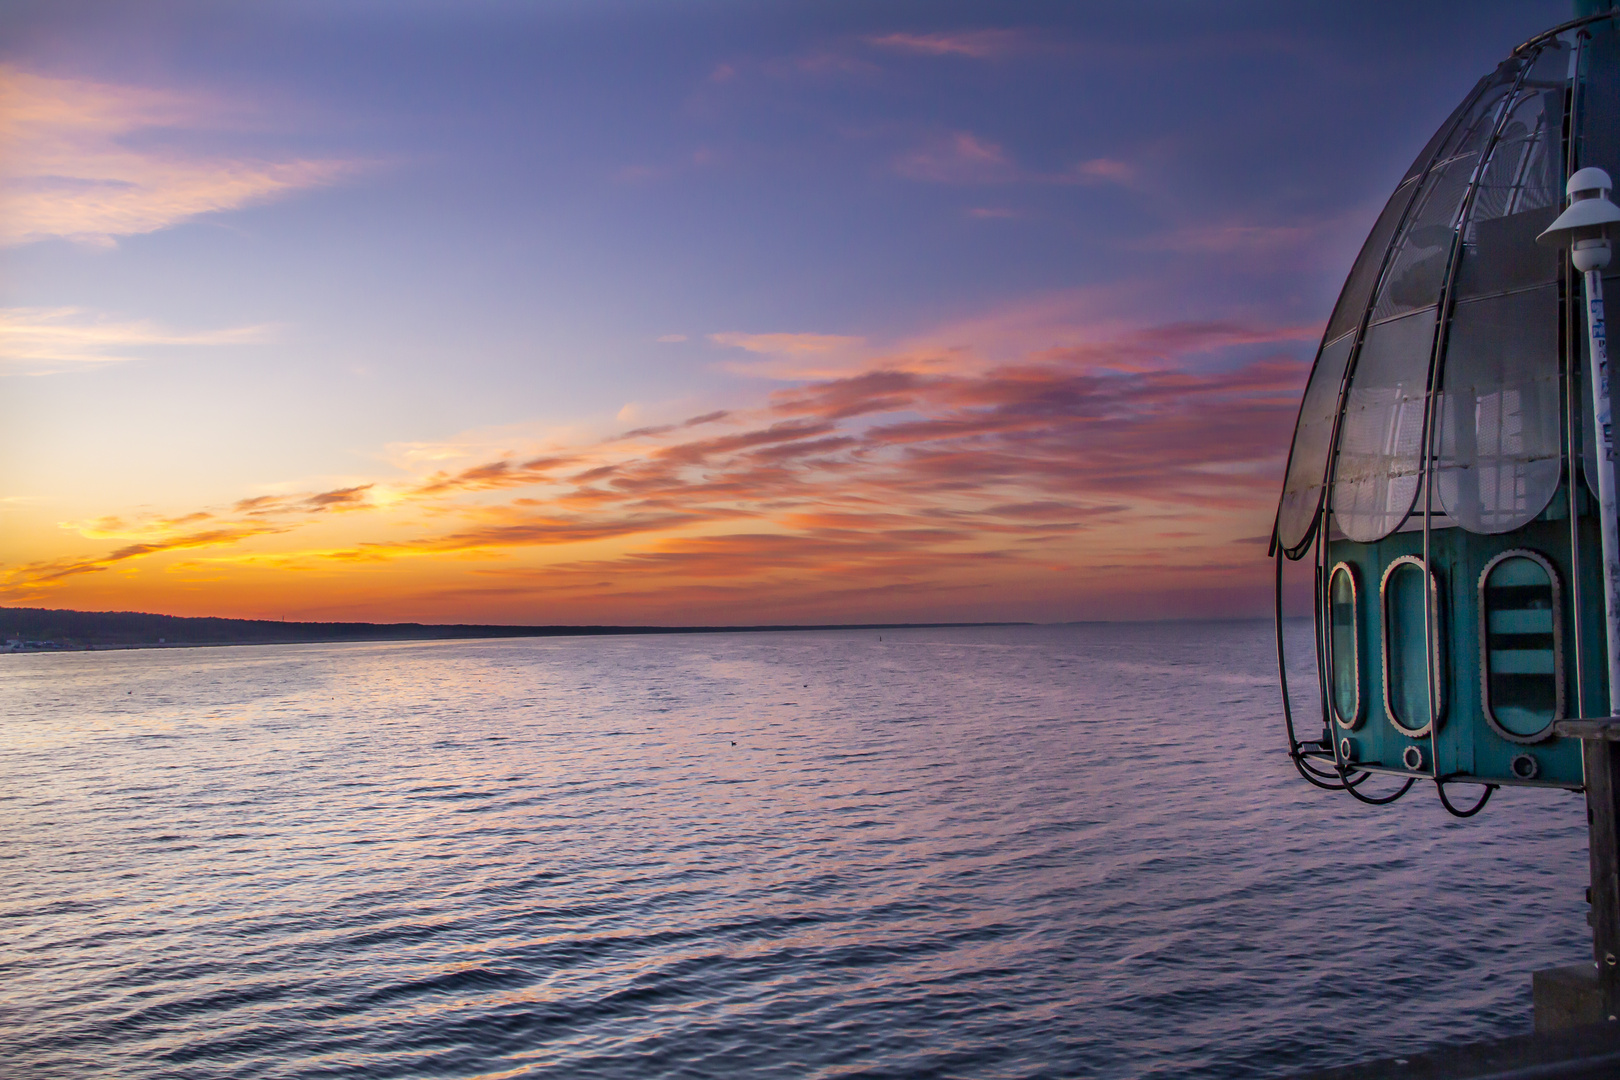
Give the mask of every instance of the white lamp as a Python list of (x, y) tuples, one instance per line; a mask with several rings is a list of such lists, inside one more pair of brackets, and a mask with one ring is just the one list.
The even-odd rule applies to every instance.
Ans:
[(1566, 186), (1566, 192), (1570, 199), (1570, 205), (1537, 239), (1538, 243), (1551, 246), (1572, 246), (1573, 261), (1577, 269), (1584, 273), (1605, 268), (1610, 260), (1609, 227), (1620, 221), (1620, 209), (1607, 196), (1613, 185), (1609, 175), (1601, 168), (1587, 167), (1579, 170), (1571, 176)]

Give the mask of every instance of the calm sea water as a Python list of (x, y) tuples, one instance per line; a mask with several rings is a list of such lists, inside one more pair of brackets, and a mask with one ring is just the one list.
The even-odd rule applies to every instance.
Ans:
[(1504, 792), (1475, 820), (1450, 820), (1427, 790), (1380, 811), (1304, 786), (1283, 755), (1268, 625), (1220, 623), (229, 648), (0, 657), (0, 1074), (23, 1077), (718, 1077), (1267, 1077), (1461, 1039), (1528, 1031), (1532, 969), (1588, 958), (1584, 812), (1572, 794)]

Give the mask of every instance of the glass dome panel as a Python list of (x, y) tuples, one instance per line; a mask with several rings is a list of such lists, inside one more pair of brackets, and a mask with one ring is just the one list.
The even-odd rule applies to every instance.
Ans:
[(1561, 396), (1558, 363), (1559, 301), (1556, 284), (1535, 289), (1458, 303), (1453, 316), (1437, 420), (1436, 491), (1441, 507), (1464, 528), (1477, 533), (1503, 533), (1523, 526), (1541, 512), (1555, 494), (1562, 476)]
[(1351, 378), (1335, 466), (1332, 503), (1336, 523), (1349, 539), (1373, 542), (1393, 532), (1410, 512), (1419, 486), (1424, 408), (1432, 352), (1435, 314), (1444, 287), (1459, 218), (1469, 186), (1525, 62), (1517, 58), (1500, 66), (1461, 116), (1424, 179), (1394, 245)]
[(1435, 307), (1370, 326), (1359, 355), (1341, 423), (1338, 453), (1334, 468), (1331, 505), (1336, 523), (1348, 538), (1361, 542), (1377, 541), (1395, 530), (1410, 512), (1419, 486), (1422, 433), (1430, 354), (1435, 322)]
[[(1407, 281), (1401, 292), (1434, 293), (1422, 303), (1401, 307), (1397, 297), (1385, 305), (1384, 317), (1437, 301), (1450, 251), (1450, 238), (1435, 239), (1435, 230), (1418, 233), (1407, 219), (1415, 201), (1451, 228), (1468, 185), (1462, 158), (1476, 160), (1523, 65), (1514, 59), (1478, 83), (1419, 154), (1380, 215), (1359, 254), (1332, 313), (1301, 405), (1277, 517), (1277, 538), (1288, 557), (1298, 558), (1314, 534), (1331, 446), (1339, 388), (1359, 330), (1380, 280), (1392, 280), (1383, 271), (1393, 252), (1405, 252)], [(1354, 508), (1371, 499), (1385, 508), (1372, 516), (1379, 522), (1390, 516), (1387, 496), (1400, 502), (1406, 483), (1386, 475), (1383, 481), (1359, 474), (1371, 445), (1359, 445), (1351, 452), (1351, 469), (1359, 478), (1345, 486)], [(1415, 342), (1421, 335), (1390, 330), (1375, 335), (1373, 369), (1387, 372), (1392, 358), (1386, 353), (1392, 342)], [(1376, 398), (1389, 406), (1387, 378), (1371, 393), (1360, 394), (1355, 406), (1363, 415)], [(1426, 382), (1430, 342), (1412, 350), (1408, 363), (1424, 369), (1418, 380)], [(1402, 407), (1395, 446), (1409, 450), (1408, 410)], [(1427, 173), (1436, 154), (1443, 156), (1451, 172)], [(1414, 382), (1411, 372), (1400, 372), (1398, 382), (1403, 387)], [(1434, 278), (1431, 289), (1421, 286), (1425, 274)], [(1364, 490), (1368, 484), (1382, 488), (1378, 493)]]
[(1557, 41), (1539, 52), (1524, 80), (1477, 183), (1465, 231), (1455, 295), (1466, 298), (1556, 282), (1560, 263), (1558, 249), (1536, 244), (1534, 238), (1550, 224), (1563, 204), (1563, 133), (1566, 83), (1571, 50)]
[(1403, 177), (1403, 183), (1423, 174), (1461, 117), (1472, 108), (1479, 97), (1498, 83), (1499, 77), (1495, 72), (1480, 79), (1463, 100), (1430, 139)]
[(1375, 224), (1350, 272), (1324, 334), (1324, 341), (1331, 341), (1343, 334), (1359, 328), (1373, 288), (1376, 284), (1391, 240), (1419, 186), (1415, 177), (1403, 182), (1389, 201)]
[(1557, 281), (1561, 253), (1558, 249), (1535, 244), (1535, 238), (1556, 218), (1558, 207), (1547, 207), (1471, 222), (1468, 228), (1459, 266), (1455, 295), (1462, 299), (1498, 294)]
[(1437, 303), (1443, 288), (1455, 231), (1455, 223), (1477, 160), (1478, 154), (1470, 154), (1437, 166), (1425, 181), (1416, 206), (1396, 247), (1372, 313), (1372, 321), (1379, 322)]
[(1460, 212), (1470, 183), (1523, 62), (1504, 64), (1458, 123), (1422, 184), (1413, 209), (1398, 238), (1372, 313), (1372, 321), (1377, 323), (1439, 302)]
[(1602, 167), (1613, 177), (1620, 176), (1620, 29), (1612, 19), (1588, 25), (1585, 31), (1589, 36), (1581, 50), (1582, 90), (1578, 111), (1578, 142), (1576, 158), (1579, 165)]
[[(1480, 209), (1474, 210), (1474, 217), (1495, 217), (1543, 206), (1561, 205), (1564, 193), (1561, 189), (1562, 162), (1559, 157), (1571, 48), (1556, 40), (1538, 51), (1520, 86), (1502, 127), (1475, 200)], [(1505, 144), (1518, 144), (1518, 149), (1504, 149)]]
[(1277, 537), (1285, 552), (1294, 558), (1313, 534), (1323, 490), (1327, 459), (1332, 439), (1333, 426), (1340, 400), (1338, 393), (1355, 334), (1346, 334), (1323, 347), (1313, 370), (1303, 398), (1277, 518)]
[(1436, 489), (1442, 508), (1463, 527), (1477, 533), (1505, 533), (1530, 521), (1550, 502), (1563, 475), (1558, 326), (1558, 252), (1535, 243), (1535, 237), (1554, 219), (1562, 202), (1562, 140), (1565, 94), (1571, 49), (1556, 40), (1537, 53), (1516, 94), (1477, 180), (1464, 233), (1454, 293), (1460, 299), (1451, 317), (1437, 418)]

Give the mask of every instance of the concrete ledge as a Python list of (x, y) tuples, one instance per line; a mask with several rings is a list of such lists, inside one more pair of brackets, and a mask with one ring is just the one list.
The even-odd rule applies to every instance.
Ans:
[(1613, 1080), (1620, 1075), (1620, 1022), (1605, 1023), (1473, 1044), (1442, 1047), (1419, 1054), (1362, 1063), (1299, 1076), (1296, 1080)]
[(1542, 1034), (1603, 1023), (1610, 1018), (1604, 1014), (1602, 994), (1595, 965), (1586, 963), (1534, 972), (1532, 978), (1535, 1032)]
[(1562, 737), (1608, 741), (1620, 741), (1620, 716), (1596, 719), (1556, 721), (1554, 725), (1554, 733)]

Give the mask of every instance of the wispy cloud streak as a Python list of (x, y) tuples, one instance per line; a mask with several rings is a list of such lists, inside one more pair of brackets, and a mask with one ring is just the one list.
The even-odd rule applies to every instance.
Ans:
[(1025, 32), (1007, 29), (982, 29), (956, 32), (915, 33), (898, 32), (867, 37), (865, 43), (879, 48), (936, 57), (961, 57), (973, 59), (992, 59), (1031, 47), (1031, 39)]
[(207, 213), (234, 209), (301, 189), (328, 183), (354, 171), (355, 163), (311, 158), (258, 158), (180, 149), (169, 140), (136, 139), (155, 132), (195, 134), (239, 124), (218, 102), (149, 87), (123, 86), (39, 74), (0, 64), (0, 244), (20, 244), (59, 236), (104, 245), (119, 237), (149, 233)]
[(0, 373), (38, 375), (74, 370), (132, 359), (138, 352), (158, 346), (227, 346), (257, 343), (269, 339), (269, 326), (245, 326), (212, 331), (179, 331), (144, 320), (121, 320), (70, 307), (60, 308), (0, 308)]
[[(1306, 364), (1274, 345), (1300, 339), (1311, 329), (1217, 322), (1149, 326), (1085, 344), (1037, 350), (1010, 362), (986, 362), (966, 349), (930, 366), (870, 353), (850, 372), (784, 386), (745, 409), (719, 410), (550, 451), (455, 462), (475, 446), (411, 449), (432, 470), (309, 492), (252, 496), (229, 506), (130, 521), (112, 517), (71, 525), (83, 538), (127, 541), (101, 556), (12, 567), (5, 571), (5, 596), (32, 596), (94, 571), (185, 554), (212, 566), (429, 565), (474, 558), (461, 573), (467, 589), (531, 591), (589, 601), (668, 606), (681, 596), (714, 612), (730, 611), (750, 586), (758, 599), (786, 589), (809, 614), (856, 587), (893, 597), (946, 596), (1007, 581), (1153, 560), (1178, 547), (1219, 545), (1254, 532), (1272, 497)], [(720, 335), (741, 349), (858, 350), (859, 339), (829, 335)], [(294, 533), (324, 538), (299, 546)]]

